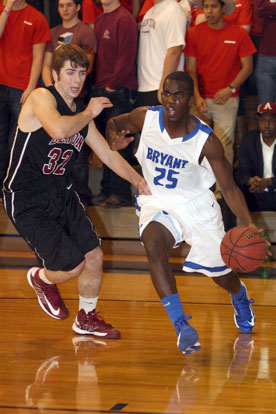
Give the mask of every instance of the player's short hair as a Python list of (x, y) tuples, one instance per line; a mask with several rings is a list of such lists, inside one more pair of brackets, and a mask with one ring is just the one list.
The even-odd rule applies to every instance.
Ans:
[(70, 61), (72, 67), (83, 67), (87, 70), (89, 66), (89, 60), (85, 52), (80, 46), (74, 45), (69, 44), (67, 45), (62, 45), (55, 50), (53, 55), (52, 64), (52, 69), (59, 75), (61, 69), (64, 65), (66, 61)]
[[(219, 3), (221, 4), (221, 8), (222, 7), (226, 5), (224, 1), (223, 0), (219, 0)], [(204, 3), (204, 0), (202, 0), (202, 7)]]
[(166, 76), (166, 77), (164, 81), (165, 84), (166, 80), (172, 80), (174, 81), (186, 83), (188, 86), (188, 91), (190, 96), (193, 96), (194, 92), (194, 84), (193, 80), (190, 75), (189, 76), (186, 72), (180, 71), (175, 71)]

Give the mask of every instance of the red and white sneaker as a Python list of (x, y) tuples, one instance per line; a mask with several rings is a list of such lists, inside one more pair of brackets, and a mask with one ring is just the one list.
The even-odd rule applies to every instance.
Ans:
[(104, 338), (105, 339), (120, 339), (121, 337), (120, 331), (116, 329), (111, 325), (106, 323), (103, 318), (103, 317), (99, 315), (99, 312), (92, 311), (87, 314), (82, 308), (78, 313), (72, 328), (76, 333), (81, 334), (89, 334)]
[(56, 319), (63, 319), (68, 318), (69, 312), (66, 306), (61, 297), (56, 284), (48, 284), (41, 280), (39, 276), (39, 268), (33, 267), (28, 271), (27, 275), (27, 279), (30, 285), (35, 291), (37, 295), (38, 301), (42, 309), (50, 316)]

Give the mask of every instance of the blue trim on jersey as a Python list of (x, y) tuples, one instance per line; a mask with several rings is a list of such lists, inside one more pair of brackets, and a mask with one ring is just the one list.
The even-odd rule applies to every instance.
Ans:
[(206, 270), (210, 272), (214, 272), (214, 273), (226, 270), (228, 268), (226, 265), (224, 266), (211, 267), (203, 266), (193, 262), (187, 261), (185, 261), (184, 264), (184, 266), (189, 268), (198, 270), (202, 269)]
[(212, 131), (212, 130), (207, 124), (203, 124), (199, 119), (199, 121), (201, 125), (200, 129), (204, 132), (209, 135)]
[(204, 124), (196, 117), (193, 117), (196, 119), (197, 123), (197, 124), (194, 130), (189, 134), (182, 138), (182, 142), (188, 141), (188, 140), (192, 138), (197, 134), (199, 130), (201, 130), (207, 134), (209, 135), (212, 131), (212, 130), (208, 125)]
[(148, 110), (155, 111), (160, 111), (161, 108), (163, 108), (162, 105), (157, 105), (159, 106), (152, 106), (148, 108)]
[(164, 108), (162, 107), (160, 107), (159, 112), (159, 124), (161, 132), (162, 132), (162, 134), (165, 129), (163, 118)]
[[(209, 135), (212, 131), (212, 129), (206, 124), (201, 122), (200, 119), (194, 116), (197, 122), (195, 129), (190, 133), (182, 138), (182, 142), (188, 141), (189, 140), (195, 136), (198, 132), (200, 129), (204, 132)], [(148, 110), (159, 112), (159, 124), (161, 132), (162, 134), (165, 129), (164, 123), (163, 119), (164, 109), (162, 105), (158, 106), (153, 106), (148, 108)]]

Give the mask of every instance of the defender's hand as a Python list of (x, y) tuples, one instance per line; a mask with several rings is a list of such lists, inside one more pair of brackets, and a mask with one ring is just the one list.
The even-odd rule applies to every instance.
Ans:
[(113, 105), (109, 99), (105, 97), (97, 97), (95, 98), (91, 98), (87, 106), (86, 110), (90, 112), (91, 114), (91, 118), (95, 118), (96, 117), (101, 113), (103, 109), (112, 107)]
[(151, 192), (149, 187), (145, 180), (142, 177), (140, 181), (139, 181), (137, 185), (137, 189), (139, 193), (139, 195), (151, 195)]

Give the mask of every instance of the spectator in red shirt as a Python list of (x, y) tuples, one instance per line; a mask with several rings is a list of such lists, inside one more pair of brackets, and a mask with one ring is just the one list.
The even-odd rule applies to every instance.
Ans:
[[(193, 27), (188, 30), (186, 38), (186, 46), (184, 50), (186, 57), (186, 69), (194, 81), (194, 90), (196, 109), (195, 114), (212, 126), (215, 133), (223, 144), (226, 157), (231, 164), (233, 163), (233, 152), (234, 134), (239, 101), (238, 95), (240, 86), (252, 72), (252, 56), (256, 49), (246, 30), (238, 25), (227, 22), (224, 18), (224, 14), (231, 14), (235, 6), (232, 0), (226, 0), (222, 2), (218, 0), (194, 0), (203, 10), (207, 21)], [(234, 220), (225, 217), (225, 229), (234, 225)], [(220, 191), (216, 197), (221, 198)]]
[(21, 107), (29, 95), (37, 86), (41, 71), (43, 56), (46, 44), (49, 40), (49, 27), (46, 18), (38, 11), (23, 0), (6, 0), (0, 7), (0, 145), (1, 149), (0, 154), (0, 181), (1, 189), (6, 172), (9, 155), (10, 140), (14, 135), (17, 120)]

